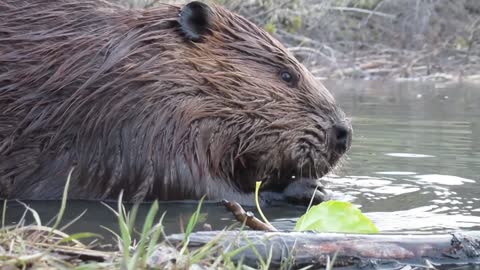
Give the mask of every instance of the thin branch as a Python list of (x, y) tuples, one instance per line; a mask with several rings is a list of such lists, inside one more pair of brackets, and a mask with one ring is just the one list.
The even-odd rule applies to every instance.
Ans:
[(245, 211), (241, 206), (241, 205), (236, 202), (232, 201), (232, 202), (225, 200), (221, 201), (227, 209), (228, 210), (233, 213), (234, 216), (239, 222), (244, 223), (249, 227), (254, 230), (264, 231), (275, 232), (278, 230), (272, 226), (268, 224), (263, 222), (255, 217), (253, 213), (249, 211), (249, 212)]
[(351, 12), (363, 13), (365, 14), (374, 15), (391, 19), (395, 19), (396, 17), (395, 15), (371, 10), (358, 8), (348, 7), (325, 7), (325, 9), (330, 10), (342, 11), (343, 13), (344, 11)]

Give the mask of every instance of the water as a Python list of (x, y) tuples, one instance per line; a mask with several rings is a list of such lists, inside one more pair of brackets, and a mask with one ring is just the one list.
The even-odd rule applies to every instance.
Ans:
[(348, 83), (339, 82), (327, 84), (332, 89), (336, 89), (335, 94), (338, 101), (352, 118), (355, 133), (353, 145), (345, 166), (333, 177), (329, 178), (330, 186), (334, 191), (344, 195), (346, 199), (361, 206), (363, 211), (368, 213), (382, 231), (395, 232), (437, 232), (461, 229), (471, 230), (480, 228), (480, 187), (477, 183), (480, 179), (480, 86), (453, 84), (424, 84), (414, 83), (390, 84), (382, 82)]
[[(391, 233), (439, 233), (462, 229), (467, 230), (480, 229), (480, 175), (480, 86), (461, 84), (394, 83), (374, 81), (340, 81), (325, 83), (336, 97), (337, 101), (351, 117), (354, 130), (353, 146), (344, 162), (343, 166), (325, 179), (335, 198), (349, 201), (357, 205), (372, 218), (382, 232)], [(108, 241), (112, 237), (102, 226), (115, 229), (117, 225), (115, 216), (107, 207), (96, 202), (69, 202), (64, 220), (71, 220), (87, 209), (83, 217), (68, 229), (72, 232), (86, 231), (102, 233)], [(179, 232), (198, 205), (194, 202), (171, 202), (161, 204), (161, 211), (167, 211), (164, 222), (167, 234)], [(266, 215), (276, 227), (287, 230), (293, 228), (296, 220), (304, 211), (302, 207), (286, 206), (263, 209)], [(197, 229), (203, 229), (205, 222), (213, 229), (221, 229), (234, 223), (233, 217), (219, 203), (207, 203), (202, 212), (207, 214)], [(45, 222), (58, 212), (59, 202), (29, 202)], [(8, 222), (18, 221), (24, 212), (24, 206), (11, 202), (7, 211)], [(149, 205), (145, 204), (140, 207), (139, 218), (145, 218)]]

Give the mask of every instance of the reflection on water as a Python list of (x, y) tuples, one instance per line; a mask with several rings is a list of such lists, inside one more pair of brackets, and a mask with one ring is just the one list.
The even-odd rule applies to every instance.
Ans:
[[(358, 82), (339, 81), (326, 83), (336, 97), (338, 102), (350, 116), (354, 129), (353, 145), (342, 167), (324, 179), (337, 199), (350, 201), (359, 206), (369, 215), (383, 232), (440, 232), (458, 229), (480, 229), (480, 172), (480, 86), (462, 85), (438, 85), (414, 83)], [(117, 227), (115, 217), (106, 207), (94, 202), (69, 202), (65, 220), (71, 220), (87, 208), (85, 215), (72, 227), (71, 231), (90, 231), (106, 234), (100, 225), (112, 228)], [(178, 232), (196, 207), (196, 203), (171, 203), (162, 203), (161, 210), (167, 212), (164, 223), (167, 233)], [(303, 208), (288, 206), (279, 206), (265, 209), (266, 215), (279, 229), (292, 229), (296, 220), (303, 212)], [(221, 229), (232, 224), (234, 218), (217, 203), (209, 203), (202, 208), (207, 215), (205, 222), (212, 225), (213, 229)], [(56, 213), (59, 206), (58, 202), (36, 202), (31, 204), (46, 221)], [(21, 217), (24, 207), (20, 205), (10, 204), (7, 218), (13, 222)], [(145, 217), (149, 204), (142, 206), (139, 212), (140, 217)]]
[(454, 229), (480, 229), (480, 188), (478, 184), (480, 171), (480, 86), (452, 84), (448, 85), (439, 85), (412, 83), (390, 84), (382, 82), (349, 83), (341, 82), (332, 82), (327, 85), (333, 90), (338, 101), (352, 118), (355, 135), (353, 145), (345, 165), (334, 175), (328, 178), (331, 187), (337, 195), (358, 205), (377, 223), (381, 231), (397, 232), (442, 231), (450, 231)]

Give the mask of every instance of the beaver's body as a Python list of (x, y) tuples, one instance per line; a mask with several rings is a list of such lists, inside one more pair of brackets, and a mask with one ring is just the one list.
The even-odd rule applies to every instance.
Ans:
[(311, 179), (295, 185), (288, 192), (313, 192), (311, 183), (330, 169), (345, 151), (350, 142), (349, 127), (342, 124), (344, 117), (325, 88), (275, 40), (248, 21), (221, 8), (195, 3), (182, 7), (165, 5), (151, 10), (128, 10), (100, 0), (0, 0), (0, 195), (5, 198), (34, 199), (60, 199), (69, 171), (73, 168), (69, 199), (115, 199), (122, 189), (126, 198), (132, 200), (157, 199), (197, 199), (204, 195), (209, 199), (229, 198), (249, 202), (255, 181), (263, 180), (265, 193), (280, 198), (293, 177)]

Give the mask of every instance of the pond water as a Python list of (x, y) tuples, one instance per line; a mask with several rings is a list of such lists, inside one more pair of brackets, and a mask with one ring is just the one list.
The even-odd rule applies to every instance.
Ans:
[[(334, 81), (325, 83), (351, 118), (354, 130), (353, 146), (342, 166), (324, 180), (336, 199), (349, 201), (361, 207), (362, 211), (372, 218), (381, 231), (388, 233), (438, 233), (461, 229), (468, 230), (480, 229), (480, 178), (480, 85), (433, 83), (398, 83), (379, 81)], [(84, 231), (101, 233), (111, 240), (111, 235), (99, 226), (117, 229), (116, 219), (113, 213), (99, 202), (68, 202), (65, 221), (71, 220), (86, 210), (85, 215), (68, 229), (74, 232)], [(167, 234), (179, 232), (197, 206), (196, 202), (170, 202), (161, 204), (161, 212), (166, 211), (164, 222)], [(297, 217), (303, 214), (305, 208), (289, 206), (278, 206), (264, 209), (266, 215), (276, 227), (287, 230), (293, 228)], [(221, 229), (234, 223), (233, 217), (218, 203), (207, 203), (202, 207), (207, 219), (202, 223), (208, 223), (214, 229)], [(59, 202), (28, 202), (36, 210), (45, 222), (58, 212)], [(18, 221), (24, 212), (24, 206), (17, 203), (10, 203), (7, 212), (7, 221), (12, 222)], [(150, 204), (143, 204), (139, 212), (139, 219), (144, 219)]]
[(381, 231), (390, 232), (440, 232), (460, 229), (471, 230), (480, 228), (480, 134), (480, 85), (456, 84), (384, 83), (386, 82), (332, 82), (327, 85), (334, 90), (338, 101), (352, 118), (354, 130), (354, 142), (345, 164), (334, 176), (329, 178), (330, 188), (345, 199), (359, 205), (375, 222)]

